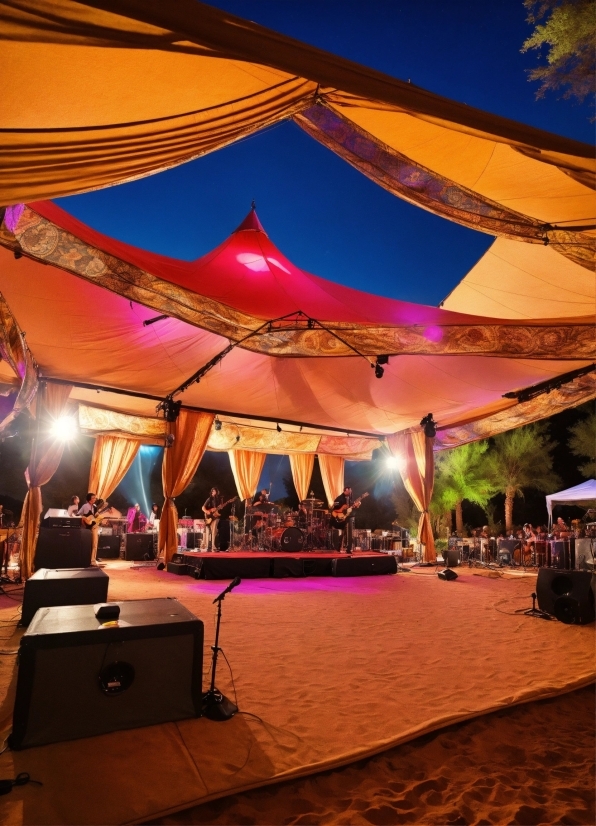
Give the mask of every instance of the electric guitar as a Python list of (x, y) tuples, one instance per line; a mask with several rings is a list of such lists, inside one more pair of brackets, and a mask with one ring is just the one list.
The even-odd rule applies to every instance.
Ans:
[(211, 509), (205, 516), (205, 523), (208, 527), (216, 518), (217, 520), (220, 516), (220, 512), (224, 507), (237, 499), (239, 497), (234, 496), (216, 508)]
[(81, 517), (82, 521), (86, 528), (90, 529), (98, 525), (101, 520), (97, 518), (103, 513), (109, 510), (111, 506), (107, 501), (95, 514), (91, 513)]
[(337, 528), (341, 529), (343, 525), (349, 518), (353, 510), (359, 507), (362, 500), (369, 496), (369, 492), (366, 492), (351, 504), (351, 506), (345, 505), (336, 510), (332, 510), (331, 517), (332, 524)]

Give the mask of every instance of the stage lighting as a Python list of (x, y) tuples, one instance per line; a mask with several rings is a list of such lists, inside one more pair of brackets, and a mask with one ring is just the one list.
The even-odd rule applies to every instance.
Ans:
[(182, 401), (174, 401), (172, 397), (168, 396), (161, 402), (157, 406), (157, 411), (163, 411), (165, 420), (171, 423), (175, 423), (180, 413)]
[(436, 424), (433, 419), (433, 414), (429, 413), (428, 415), (421, 420), (420, 424), (424, 431), (426, 437), (430, 438), (434, 438), (436, 435)]
[(222, 427), (222, 423), (216, 415), (215, 420), (214, 427), (215, 431), (221, 431)]
[(68, 441), (74, 438), (77, 433), (77, 424), (74, 417), (65, 415), (55, 420), (52, 424), (50, 430), (54, 438), (64, 441)]
[(375, 374), (376, 378), (381, 379), (384, 374), (384, 368), (380, 365), (386, 365), (389, 361), (389, 355), (378, 355), (374, 366)]
[(401, 471), (404, 467), (405, 463), (402, 457), (392, 456), (386, 457), (386, 465), (389, 469), (393, 470), (397, 470)]
[(375, 375), (377, 379), (381, 379), (383, 377), (384, 373), (384, 368), (377, 363), (375, 366)]
[(167, 434), (165, 437), (164, 446), (166, 449), (172, 447), (175, 441), (175, 437), (174, 434)]
[(282, 432), (282, 429), (278, 422), (276, 426), (276, 428), (277, 432), (280, 433)]

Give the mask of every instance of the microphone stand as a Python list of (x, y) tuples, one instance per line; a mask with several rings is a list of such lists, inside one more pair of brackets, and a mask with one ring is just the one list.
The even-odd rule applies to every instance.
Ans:
[(524, 615), (540, 618), (547, 620), (551, 620), (552, 618), (549, 614), (545, 612), (540, 609), (536, 608), (536, 601), (537, 595), (534, 591), (531, 595), (532, 599), (532, 608), (524, 611), (523, 612)]
[(218, 607), (215, 642), (212, 648), (213, 654), (211, 676), (211, 682), (209, 690), (203, 694), (202, 700), (201, 715), (213, 721), (223, 721), (229, 719), (238, 712), (238, 708), (236, 704), (223, 695), (215, 686), (215, 679), (218, 654), (221, 649), (218, 645), (222, 610), (221, 605), (227, 593), (231, 590), (230, 585), (213, 601), (218, 603)]

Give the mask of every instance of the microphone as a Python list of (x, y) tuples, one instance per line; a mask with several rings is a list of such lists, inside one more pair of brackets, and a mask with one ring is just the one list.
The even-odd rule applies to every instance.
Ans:
[(232, 591), (232, 589), (239, 585), (241, 582), (241, 577), (235, 577), (234, 579), (219, 596), (214, 599), (212, 605), (224, 599), (226, 594)]

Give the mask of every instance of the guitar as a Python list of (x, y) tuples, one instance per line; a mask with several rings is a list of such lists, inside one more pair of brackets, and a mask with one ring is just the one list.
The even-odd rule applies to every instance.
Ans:
[(359, 507), (363, 499), (370, 495), (366, 492), (351, 504), (351, 506), (345, 505), (336, 510), (332, 510), (331, 517), (332, 524), (337, 528), (341, 529), (343, 525), (349, 518), (353, 510)]
[(103, 513), (109, 510), (111, 506), (107, 501), (95, 514), (91, 513), (87, 515), (83, 515), (81, 518), (82, 522), (85, 526), (85, 527), (90, 529), (98, 525), (101, 520), (97, 518)]
[(216, 508), (211, 509), (208, 514), (205, 515), (205, 523), (208, 527), (216, 518), (217, 520), (220, 516), (220, 512), (224, 507), (237, 499), (239, 497), (234, 496)]

